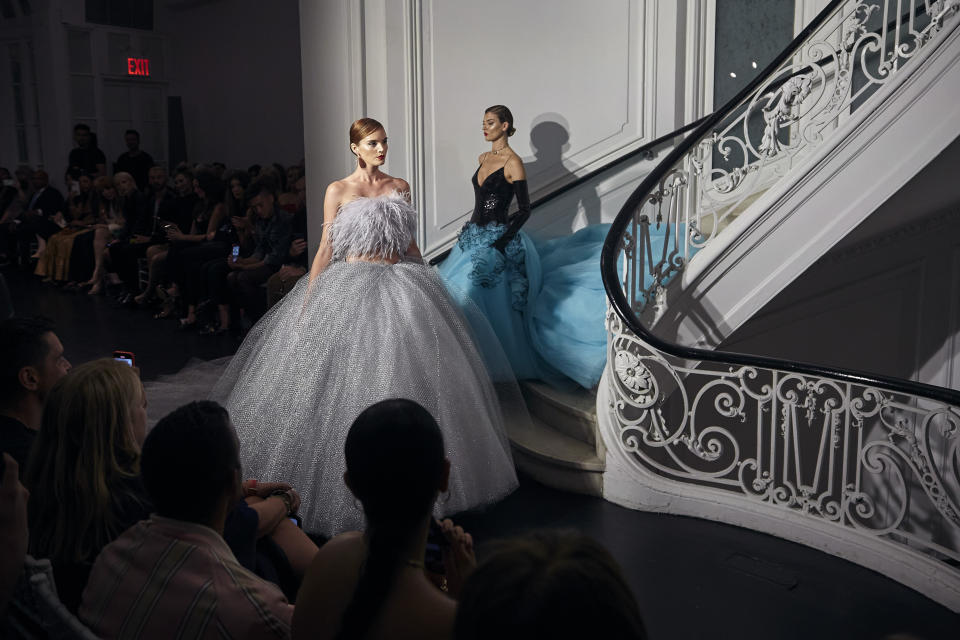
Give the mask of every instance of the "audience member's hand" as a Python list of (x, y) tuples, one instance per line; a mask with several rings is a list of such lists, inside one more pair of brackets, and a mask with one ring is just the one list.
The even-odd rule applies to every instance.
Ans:
[(305, 239), (301, 238), (297, 238), (291, 241), (289, 252), (290, 257), (297, 257), (304, 253), (307, 247), (307, 243)]
[(286, 491), (293, 488), (290, 484), (283, 482), (266, 482), (260, 483), (258, 482), (255, 487), (255, 495), (256, 495), (262, 498), (266, 498), (276, 491)]
[(476, 558), (474, 553), (472, 536), (461, 527), (456, 525), (449, 519), (445, 519), (440, 522), (442, 532), (448, 543), (443, 552), (443, 560), (447, 583), (448, 592), (451, 597), (458, 598), (464, 583), (476, 566)]
[(241, 229), (245, 229), (249, 227), (249, 220), (244, 216), (231, 216), (231, 223), (233, 227), (239, 230)]
[(17, 462), (8, 454), (4, 453), (3, 458), (5, 466), (0, 487), (0, 612), (11, 595), (22, 569), (28, 546), (27, 505), (29, 493), (18, 480), (19, 470)]
[(173, 241), (177, 241), (182, 240), (185, 236), (176, 225), (172, 225), (166, 229), (166, 235), (168, 240)]
[(286, 279), (292, 277), (300, 277), (306, 273), (306, 269), (296, 265), (284, 265), (277, 271), (279, 279)]

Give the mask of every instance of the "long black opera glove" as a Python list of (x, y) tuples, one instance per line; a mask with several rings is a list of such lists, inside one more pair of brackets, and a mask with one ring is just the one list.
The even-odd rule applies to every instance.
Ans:
[(519, 209), (508, 218), (506, 231), (491, 246), (501, 252), (504, 252), (505, 248), (516, 235), (522, 226), (531, 215), (531, 208), (527, 183), (527, 180), (515, 180), (513, 185)]

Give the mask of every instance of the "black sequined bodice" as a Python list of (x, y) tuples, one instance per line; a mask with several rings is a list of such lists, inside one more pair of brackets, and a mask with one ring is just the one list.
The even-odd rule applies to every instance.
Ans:
[(482, 185), (478, 184), (479, 166), (471, 179), (475, 194), (475, 208), (470, 222), (482, 226), (493, 223), (507, 224), (508, 220), (508, 211), (515, 192), (514, 185), (508, 182), (505, 176), (503, 167), (489, 174)]

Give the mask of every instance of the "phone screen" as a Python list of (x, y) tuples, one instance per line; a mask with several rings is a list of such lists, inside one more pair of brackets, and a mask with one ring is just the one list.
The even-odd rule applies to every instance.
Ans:
[(238, 260), (239, 255), (239, 251), (240, 249), (239, 245), (233, 245), (232, 252), (232, 259), (234, 262)]
[(126, 364), (131, 367), (135, 365), (135, 357), (133, 353), (127, 351), (115, 350), (112, 354), (113, 359), (120, 362)]

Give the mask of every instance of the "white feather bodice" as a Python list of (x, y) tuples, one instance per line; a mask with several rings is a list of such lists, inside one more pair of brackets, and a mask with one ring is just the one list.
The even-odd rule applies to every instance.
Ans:
[(365, 197), (358, 198), (341, 206), (337, 216), (330, 225), (329, 231), (334, 260), (343, 260), (350, 257), (361, 257), (389, 260), (402, 257), (415, 237), (417, 225), (417, 212), (398, 191), (393, 194), (371, 198)]

